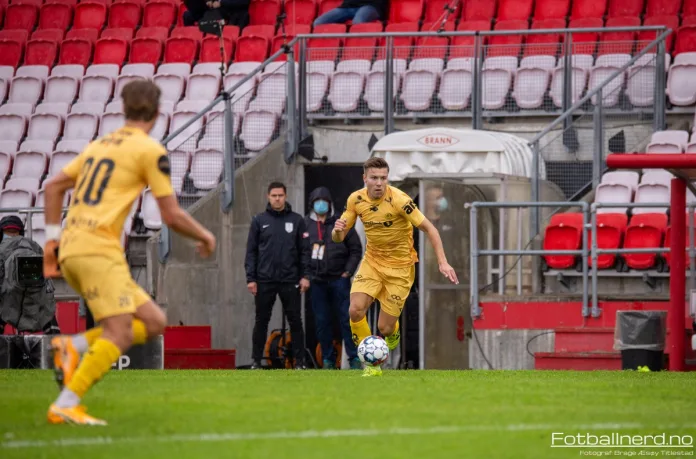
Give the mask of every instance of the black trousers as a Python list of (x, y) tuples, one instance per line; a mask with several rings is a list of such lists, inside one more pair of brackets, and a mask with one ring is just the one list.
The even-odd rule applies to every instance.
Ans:
[(257, 292), (255, 299), (256, 314), (252, 340), (252, 360), (260, 362), (263, 357), (264, 347), (267, 339), (268, 327), (272, 314), (273, 307), (278, 295), (280, 298), (283, 310), (287, 318), (291, 335), (293, 349), (297, 364), (304, 363), (304, 334), (301, 313), (301, 296), (299, 288), (293, 283), (258, 283)]

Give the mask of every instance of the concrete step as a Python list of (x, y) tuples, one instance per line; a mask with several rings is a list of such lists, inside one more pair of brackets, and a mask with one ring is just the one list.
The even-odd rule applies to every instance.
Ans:
[(169, 349), (164, 351), (164, 369), (236, 369), (236, 364), (235, 360), (236, 354), (236, 350), (206, 349)]
[(165, 328), (164, 336), (165, 350), (174, 349), (211, 349), (212, 337), (211, 326), (206, 325), (204, 326), (169, 326)]
[(580, 371), (603, 370), (622, 370), (621, 354), (617, 352), (537, 352), (535, 355), (535, 369), (546, 370), (576, 370)]
[(554, 350), (557, 352), (594, 352), (599, 351), (610, 352), (614, 351), (614, 328), (600, 328), (572, 327), (570, 328), (560, 328), (555, 330), (555, 343)]

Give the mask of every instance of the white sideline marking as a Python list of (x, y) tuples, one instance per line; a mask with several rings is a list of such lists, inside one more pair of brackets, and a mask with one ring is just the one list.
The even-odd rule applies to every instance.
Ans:
[(692, 425), (676, 425), (648, 426), (637, 423), (598, 423), (592, 424), (561, 426), (549, 424), (474, 425), (456, 426), (443, 426), (427, 428), (399, 427), (377, 430), (348, 429), (344, 430), (321, 430), (289, 431), (246, 433), (213, 433), (165, 435), (148, 437), (76, 437), (51, 440), (27, 440), (5, 441), (0, 446), (4, 449), (18, 449), (54, 447), (94, 446), (133, 443), (196, 443), (283, 439), (333, 438), (342, 437), (367, 437), (397, 435), (429, 435), (475, 432), (518, 431), (569, 431), (623, 429), (637, 429), (648, 428), (655, 429), (696, 428), (696, 424)]

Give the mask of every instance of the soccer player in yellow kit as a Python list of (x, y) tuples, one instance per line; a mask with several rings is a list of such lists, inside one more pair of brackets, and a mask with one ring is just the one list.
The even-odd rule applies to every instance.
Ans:
[[(162, 310), (132, 278), (120, 241), (124, 223), (134, 201), (148, 185), (157, 201), (164, 223), (177, 232), (198, 241), (198, 251), (204, 258), (215, 252), (215, 237), (179, 207), (176, 196), (171, 186), (169, 161), (165, 148), (148, 135), (156, 122), (159, 109), (160, 89), (152, 82), (141, 80), (126, 84), (122, 91), (125, 116), (125, 126), (91, 143), (55, 177), (47, 181), (45, 196), (46, 242), (44, 254), (44, 277), (49, 278), (63, 276), (72, 288), (88, 300), (88, 306), (99, 326), (78, 335), (56, 337), (51, 341), (56, 379), (62, 391), (48, 411), (48, 422), (56, 424), (106, 425), (105, 421), (89, 416), (80, 402), (85, 393), (110, 370), (113, 363), (134, 344), (141, 344), (162, 333), (166, 324), (166, 317)], [(74, 188), (65, 230), (61, 231), (61, 216), (64, 193)]]
[[(364, 164), (364, 188), (351, 194), (347, 201), (346, 208), (340, 219), (336, 221), (332, 235), (333, 242), (340, 243), (359, 217), (364, 225), (367, 242), (366, 252), (353, 281), (350, 298), (350, 325), (356, 346), (371, 333), (366, 317), (367, 310), (375, 299), (380, 300), (381, 310), (378, 321), (378, 328), (384, 336), (390, 350), (396, 349), (400, 341), (399, 318), (415, 278), (415, 267), (418, 257), (413, 245), (413, 226), (427, 234), (436, 254), (440, 272), (452, 282), (458, 284), (456, 273), (447, 261), (438, 231), (422, 213), (407, 194), (388, 184), (389, 166), (383, 158), (373, 157)], [(378, 376), (383, 373), (379, 367), (365, 366), (363, 376)]]

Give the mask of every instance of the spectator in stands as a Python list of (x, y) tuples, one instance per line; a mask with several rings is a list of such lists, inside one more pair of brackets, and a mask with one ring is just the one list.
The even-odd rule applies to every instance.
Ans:
[(249, 18), (248, 9), (250, 0), (184, 0), (186, 10), (183, 15), (183, 22), (185, 26), (193, 26), (202, 19), (207, 12), (211, 10), (216, 10), (225, 21), (225, 25), (234, 25), (240, 28), (246, 27), (249, 22)]
[(352, 369), (361, 369), (361, 363), (357, 356), (357, 348), (353, 342), (349, 319), (350, 293), (350, 278), (358, 267), (362, 256), (362, 245), (356, 231), (352, 228), (342, 243), (333, 242), (331, 236), (334, 224), (338, 217), (334, 213), (331, 194), (327, 188), (319, 187), (312, 191), (309, 198), (311, 210), (305, 221), (309, 235), (308, 241), (311, 248), (310, 276), (311, 286), (310, 292), (312, 306), (315, 316), (317, 337), (320, 343), (324, 369), (334, 369), (337, 357), (333, 343), (333, 317), (337, 316), (345, 349)]
[[(26, 326), (32, 323), (26, 331), (35, 332), (39, 330), (46, 334), (61, 334), (55, 313), (55, 301), (53, 295), (53, 286), (49, 279), (46, 291), (35, 295), (31, 294), (16, 302), (24, 304), (15, 305), (7, 298), (0, 298), (0, 335), (9, 321), (16, 329), (18, 325)], [(21, 219), (14, 215), (4, 217), (0, 221), (0, 230), (2, 234), (0, 245), (0, 284), (4, 285), (5, 275), (5, 263), (12, 253), (19, 249), (32, 251), (36, 254), (42, 256), (43, 250), (40, 245), (29, 239), (24, 237), (25, 231), (24, 225)], [(46, 300), (46, 304), (36, 304), (37, 299)], [(25, 243), (21, 248), (20, 243)], [(3, 294), (7, 292), (3, 288)]]
[(344, 23), (351, 20), (353, 24), (367, 23), (386, 19), (387, 0), (344, 0), (340, 6), (327, 12), (319, 17), (314, 22), (314, 26), (323, 24), (340, 23)]
[(301, 314), (301, 294), (310, 288), (309, 254), (309, 244), (305, 242), (308, 235), (303, 217), (292, 211), (290, 204), (286, 203), (286, 186), (279, 182), (272, 182), (268, 187), (268, 204), (265, 212), (256, 215), (252, 220), (248, 236), (245, 266), (249, 292), (255, 297), (256, 314), (252, 340), (252, 369), (260, 368), (269, 325), (276, 296), (280, 297), (284, 313), (288, 320), (296, 363), (296, 368), (305, 369), (304, 335)]

